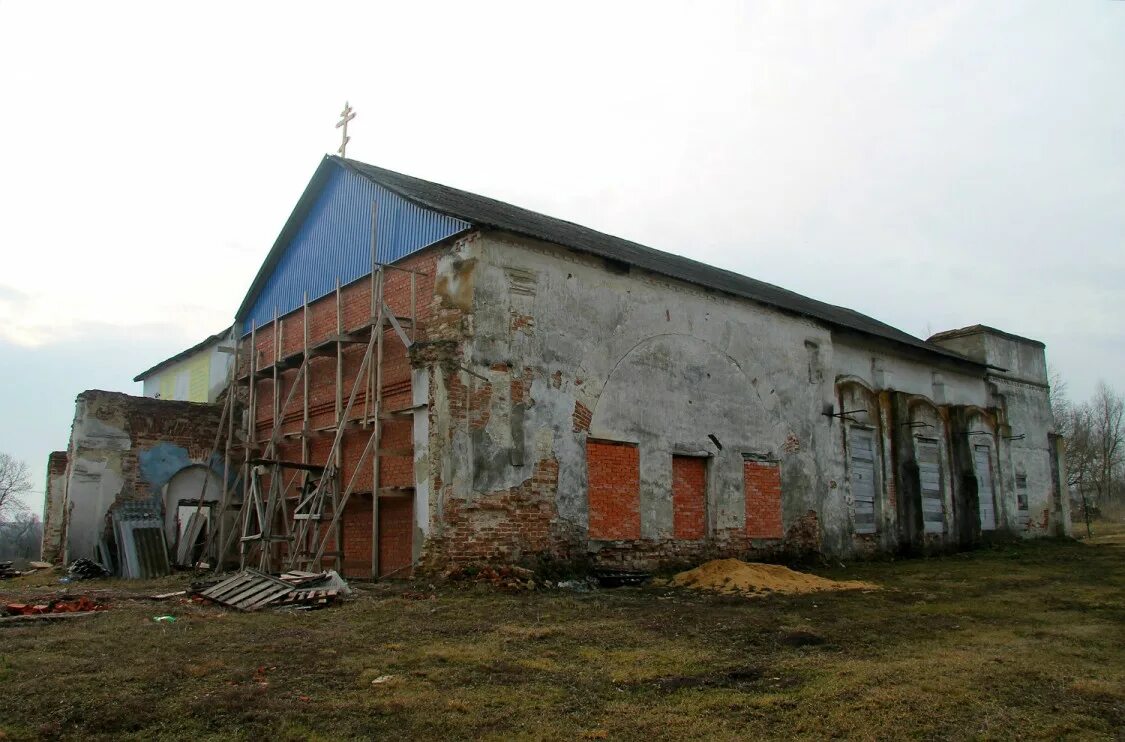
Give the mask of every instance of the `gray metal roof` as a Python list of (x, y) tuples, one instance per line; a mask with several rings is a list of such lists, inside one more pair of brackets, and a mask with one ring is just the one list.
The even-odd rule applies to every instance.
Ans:
[(771, 284), (610, 235), (570, 222), (554, 218), (489, 198), (352, 160), (332, 156), (327, 158), (422, 206), (481, 227), (490, 227), (533, 238), (641, 268), (656, 273), (743, 298), (825, 323), (833, 327), (881, 339), (973, 366), (981, 365), (965, 357), (850, 309), (821, 302)]

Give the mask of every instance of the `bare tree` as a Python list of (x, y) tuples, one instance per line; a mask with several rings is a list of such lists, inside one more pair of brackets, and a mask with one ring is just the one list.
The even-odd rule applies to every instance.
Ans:
[(1087, 533), (1091, 533), (1091, 515), (1118, 501), (1125, 493), (1125, 398), (1103, 381), (1099, 383), (1092, 398), (1085, 402), (1073, 403), (1065, 396), (1066, 384), (1057, 373), (1052, 371), (1049, 377), (1051, 381), (1051, 405), (1057, 431), (1067, 439), (1067, 487), (1081, 499), (1087, 527)]
[(9, 522), (0, 523), (0, 559), (38, 559), (41, 553), (42, 533), (42, 524), (37, 514), (25, 512), (17, 515)]
[(1070, 434), (1067, 428), (1073, 407), (1068, 395), (1068, 384), (1058, 369), (1048, 364), (1047, 370), (1049, 387), (1050, 406), (1054, 420), (1056, 432), (1069, 440)]
[(1119, 393), (1112, 389), (1103, 381), (1098, 384), (1091, 402), (1091, 422), (1095, 439), (1097, 457), (1093, 484), (1097, 493), (1099, 503), (1107, 503), (1113, 499), (1116, 493), (1118, 481), (1125, 458), (1125, 449), (1122, 444), (1125, 437), (1125, 401)]
[(1088, 498), (1090, 483), (1094, 477), (1098, 450), (1093, 422), (1092, 406), (1089, 402), (1075, 405), (1068, 403), (1065, 409), (1056, 421), (1057, 430), (1066, 437), (1066, 454), (1067, 488), (1078, 495), (1082, 503), (1082, 508), (1088, 536), (1092, 535), (1091, 518), (1091, 505)]
[(26, 507), (20, 499), (21, 495), (32, 489), (27, 464), (5, 453), (0, 452), (0, 521), (17, 514), (26, 511)]

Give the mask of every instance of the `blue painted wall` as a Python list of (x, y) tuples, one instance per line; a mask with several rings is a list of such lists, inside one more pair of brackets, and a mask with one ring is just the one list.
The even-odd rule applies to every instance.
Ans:
[[(141, 479), (148, 485), (150, 492), (159, 497), (160, 491), (176, 473), (187, 467), (196, 465), (185, 448), (168, 442), (160, 442), (148, 448), (142, 449), (137, 453)], [(223, 457), (213, 453), (209, 461), (210, 469), (221, 477), (223, 469)]]
[(377, 184), (337, 164), (319, 197), (261, 290), (245, 319), (244, 332), (248, 333), (255, 322), (260, 327), (273, 321), (275, 307), (279, 316), (300, 307), (306, 290), (310, 302), (334, 292), (336, 278), (343, 285), (369, 274), (371, 270), (371, 203), (376, 201), (378, 218), (377, 245), (379, 262), (392, 262), (468, 228), (468, 223), (419, 207)]

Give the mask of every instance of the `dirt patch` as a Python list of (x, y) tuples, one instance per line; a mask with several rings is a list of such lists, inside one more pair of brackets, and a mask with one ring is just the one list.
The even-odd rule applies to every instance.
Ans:
[(658, 678), (647, 683), (665, 692), (671, 692), (685, 688), (738, 687), (753, 685), (762, 680), (764, 674), (761, 669), (753, 667), (735, 669), (724, 672), (687, 676), (675, 676)]
[(813, 632), (805, 630), (791, 630), (783, 633), (780, 638), (780, 642), (787, 646), (793, 647), (816, 646), (825, 644), (826, 640), (821, 636)]
[(878, 590), (878, 585), (857, 581), (836, 581), (805, 573), (798, 572), (779, 565), (749, 563), (734, 559), (720, 559), (705, 563), (694, 569), (679, 573), (670, 580), (669, 585), (729, 594), (756, 595), (774, 592), (787, 594), (842, 590)]

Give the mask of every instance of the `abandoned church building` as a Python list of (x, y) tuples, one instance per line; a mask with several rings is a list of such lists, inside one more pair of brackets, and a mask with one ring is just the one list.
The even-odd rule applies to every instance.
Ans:
[(236, 312), (234, 333), (203, 342), (196, 353), (224, 352), (237, 363), (176, 357), (182, 368), (231, 369), (225, 390), (207, 395), (207, 382), (183, 381), (199, 403), (176, 401), (176, 380), (146, 385), (146, 395), (163, 388), (160, 401), (90, 391), (79, 398), (70, 448), (51, 471), (49, 540), (72, 559), (114, 549), (112, 522), (141, 507), (162, 524), (169, 554), (275, 570), (337, 567), (348, 576), (398, 576), (455, 563), (571, 559), (639, 569), (722, 556), (749, 558), (808, 552), (839, 556), (965, 548), (993, 537), (1068, 534), (1061, 440), (1053, 432), (1043, 343), (978, 325), (919, 339), (861, 314), (736, 274), (492, 200), (339, 157), (323, 159)]

